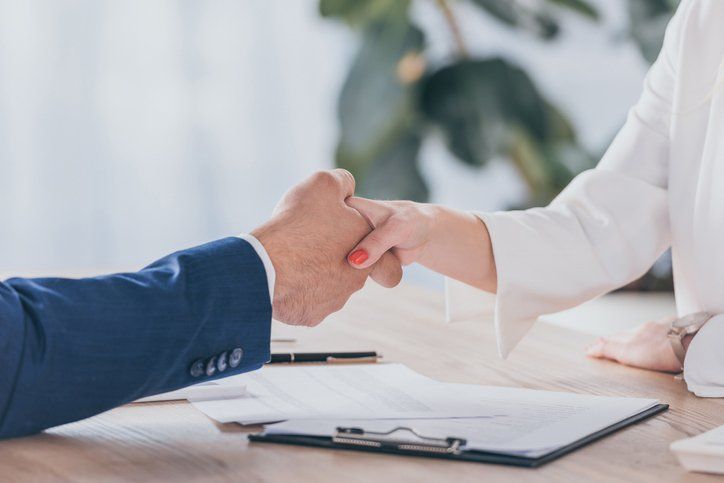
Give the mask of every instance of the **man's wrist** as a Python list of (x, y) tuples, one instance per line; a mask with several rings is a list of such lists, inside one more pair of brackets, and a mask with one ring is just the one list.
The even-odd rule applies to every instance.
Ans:
[(437, 239), (442, 240), (442, 245), (437, 245), (434, 252), (441, 254), (444, 262), (433, 268), (443, 268), (439, 272), (470, 285), (491, 293), (497, 293), (497, 272), (492, 247), (491, 237), (485, 221), (475, 213), (456, 210), (443, 207), (436, 207), (437, 211), (434, 216), (435, 222), (431, 239)]
[(283, 304), (282, 301), (287, 300), (291, 292), (288, 278), (288, 274), (290, 270), (289, 261), (285, 261), (283, 254), (290, 252), (285, 246), (284, 239), (280, 232), (278, 221), (272, 220), (260, 226), (250, 233), (263, 245), (275, 271), (275, 275), (273, 295), (271, 302), (274, 310), (278, 311)]
[(265, 224), (250, 232), (250, 235), (259, 242), (259, 244), (263, 247), (267, 257), (274, 268), (275, 278), (274, 282), (273, 293), (277, 294), (277, 286), (279, 283), (279, 274), (277, 270), (278, 265), (276, 251), (269, 229)]
[(241, 234), (237, 237), (250, 244), (262, 262), (265, 270), (267, 281), (270, 303), (273, 303), (276, 283), (276, 270), (269, 254), (264, 245), (257, 237), (250, 233), (251, 234)]

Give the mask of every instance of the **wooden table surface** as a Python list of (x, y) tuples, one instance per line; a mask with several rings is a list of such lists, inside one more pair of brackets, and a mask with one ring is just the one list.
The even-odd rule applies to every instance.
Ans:
[(327, 350), (376, 349), (383, 353), (386, 361), (402, 362), (421, 373), (443, 381), (511, 386), (602, 395), (657, 398), (672, 405), (667, 413), (626, 429), (536, 470), (501, 466), (266, 444), (248, 443), (245, 434), (253, 429), (217, 424), (184, 402), (130, 405), (32, 437), (0, 442), (0, 481), (315, 481), (377, 482), (424, 481), (716, 481), (716, 477), (685, 472), (668, 449), (671, 442), (724, 424), (724, 400), (700, 399), (688, 393), (681, 382), (668, 375), (621, 367), (616, 364), (586, 359), (582, 350), (593, 336), (539, 322), (506, 362), (498, 359), (492, 327), (481, 323), (444, 324), (442, 295), (406, 286), (388, 292), (371, 285), (353, 298), (346, 308), (315, 329), (275, 328), (275, 334), (296, 336), (298, 343), (276, 345), (274, 349)]

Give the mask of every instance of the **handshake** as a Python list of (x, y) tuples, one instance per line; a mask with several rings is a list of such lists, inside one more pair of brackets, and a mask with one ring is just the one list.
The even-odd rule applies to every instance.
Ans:
[(252, 232), (268, 253), (276, 273), (273, 302), (273, 317), (282, 322), (295, 325), (315, 326), (332, 313), (341, 309), (352, 294), (363, 287), (368, 276), (385, 287), (395, 287), (402, 278), (401, 263), (393, 253), (387, 251), (371, 266), (364, 268), (353, 268), (347, 259), (350, 252), (373, 228), (361, 213), (348, 205), (345, 201), (354, 195), (355, 180), (347, 170), (337, 169), (332, 171), (318, 172), (286, 193), (277, 206), (270, 220)]

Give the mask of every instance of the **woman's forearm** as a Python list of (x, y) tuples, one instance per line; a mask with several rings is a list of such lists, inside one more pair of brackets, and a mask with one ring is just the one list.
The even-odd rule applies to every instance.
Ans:
[(346, 200), (347, 205), (356, 210), (365, 217), (374, 230), (349, 252), (348, 261), (354, 268), (365, 269), (375, 264), (386, 251), (391, 250), (403, 264), (419, 263), (439, 273), (492, 293), (497, 292), (497, 274), (490, 236), (484, 222), (472, 214), (436, 205), (402, 201), (378, 201), (355, 197), (351, 197)]
[(423, 265), (435, 271), (480, 289), (493, 293), (497, 292), (497, 274), (491, 240), (488, 230), (484, 222), (473, 214), (435, 205), (429, 205), (432, 220), (429, 240), (422, 252), (418, 262)]

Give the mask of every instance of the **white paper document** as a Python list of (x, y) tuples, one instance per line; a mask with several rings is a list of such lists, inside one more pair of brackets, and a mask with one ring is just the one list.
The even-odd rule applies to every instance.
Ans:
[(444, 385), (419, 374), (400, 364), (366, 364), (362, 365), (265, 367), (257, 372), (239, 376), (247, 387), (248, 397), (215, 401), (199, 401), (190, 399), (194, 406), (210, 417), (220, 422), (238, 422), (244, 424), (253, 424), (291, 419), (358, 418), (418, 418), (479, 416), (483, 408), (472, 401), (451, 397)]
[[(467, 440), (464, 450), (474, 450), (536, 457), (577, 441), (654, 406), (657, 402), (653, 400), (606, 398), (596, 401), (584, 400), (592, 397), (518, 389), (509, 389), (510, 393), (503, 399), (489, 402), (488, 407), (493, 414), (487, 417), (469, 418), (374, 420), (346, 419), (322, 420), (293, 420), (265, 426), (265, 434), (276, 434), (316, 436), (333, 436), (338, 427), (362, 429), (366, 432), (386, 433), (398, 428), (409, 428), (425, 438), (445, 439), (449, 437)], [(411, 442), (425, 442), (408, 432), (400, 431), (389, 437)], [(535, 401), (535, 397), (557, 395), (560, 403)]]
[(468, 449), (523, 454), (534, 456), (578, 440), (654, 406), (658, 401), (650, 399), (617, 398), (500, 387), (442, 383), (423, 376), (400, 364), (374, 364), (349, 366), (317, 366), (267, 367), (258, 372), (242, 376), (250, 397), (218, 401), (192, 401), (197, 408), (216, 420), (246, 424), (287, 420), (282, 423), (266, 426), (268, 433), (331, 436), (337, 427), (360, 427), (367, 431), (388, 431), (397, 427), (411, 427), (424, 436), (436, 438), (456, 437), (466, 439)]
[(219, 400), (220, 399), (244, 397), (247, 393), (246, 388), (243, 383), (238, 382), (235, 376), (227, 378), (198, 384), (173, 391), (159, 394), (142, 398), (135, 401), (137, 403), (146, 403), (166, 401), (172, 401), (192, 399), (198, 400), (209, 399)]
[(681, 463), (687, 470), (692, 471), (709, 473), (724, 474), (724, 426), (719, 427), (693, 437), (680, 440), (673, 442), (670, 447)]

